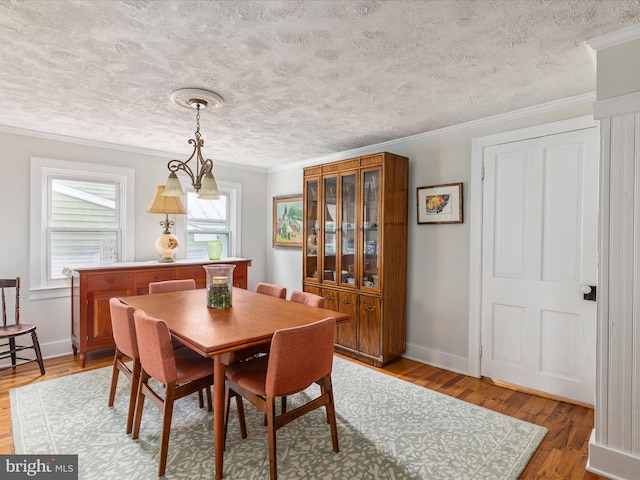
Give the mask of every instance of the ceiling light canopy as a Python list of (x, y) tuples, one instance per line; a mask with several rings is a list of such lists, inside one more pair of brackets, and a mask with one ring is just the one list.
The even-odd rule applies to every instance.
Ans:
[[(180, 196), (185, 194), (176, 172), (183, 171), (190, 177), (191, 183), (199, 198), (208, 199), (217, 198), (220, 193), (215, 179), (212, 172), (213, 164), (212, 160), (204, 158), (201, 151), (204, 143), (200, 133), (200, 109), (212, 109), (221, 107), (223, 103), (223, 98), (213, 92), (200, 89), (180, 89), (171, 93), (171, 100), (176, 104), (182, 107), (196, 109), (196, 125), (195, 138), (189, 139), (188, 143), (193, 146), (193, 151), (186, 161), (170, 160), (167, 166), (170, 172), (164, 191), (164, 196)], [(195, 173), (188, 164), (193, 158), (195, 162)]]

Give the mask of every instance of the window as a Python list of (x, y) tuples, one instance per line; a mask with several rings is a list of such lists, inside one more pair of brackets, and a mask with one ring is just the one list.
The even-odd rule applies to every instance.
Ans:
[(235, 256), (239, 255), (239, 230), (237, 226), (240, 225), (239, 214), (239, 208), (237, 208), (240, 186), (239, 184), (224, 182), (217, 182), (221, 193), (218, 199), (199, 199), (195, 192), (187, 192), (186, 202), (187, 206), (187, 258), (191, 260), (198, 260), (207, 257), (207, 241), (215, 239), (222, 240), (223, 247), (222, 258)]
[[(69, 287), (64, 268), (93, 267), (128, 260), (133, 252), (133, 236), (127, 232), (133, 232), (133, 226), (126, 222), (134, 217), (127, 214), (127, 208), (133, 209), (133, 188), (134, 170), (88, 164), (32, 158), (31, 181), (32, 216), (31, 225), (31, 290)], [(58, 296), (46, 294), (42, 296)]]

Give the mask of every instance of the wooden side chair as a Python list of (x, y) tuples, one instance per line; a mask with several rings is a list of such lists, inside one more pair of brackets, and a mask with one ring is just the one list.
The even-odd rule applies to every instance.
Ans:
[[(202, 357), (188, 348), (173, 349), (170, 332), (165, 322), (148, 316), (142, 310), (135, 310), (134, 316), (141, 366), (140, 381), (138, 385), (136, 406), (132, 439), (137, 439), (139, 435), (145, 398), (149, 398), (163, 413), (158, 477), (165, 474), (174, 401), (203, 389), (209, 390), (213, 382), (213, 363), (211, 359)], [(237, 402), (241, 428), (241, 434), (245, 439), (244, 420), (244, 412), (241, 399), (237, 398)], [(163, 387), (157, 391), (148, 383), (151, 377), (162, 383)]]
[[(11, 358), (11, 366), (3, 368), (16, 368), (16, 366), (32, 362), (37, 362), (39, 366), (41, 374), (45, 375), (45, 369), (40, 347), (36, 331), (36, 325), (20, 323), (20, 277), (13, 279), (0, 279), (1, 298), (2, 308), (2, 326), (0, 326), (0, 340), (7, 340), (7, 343), (0, 344), (0, 359)], [(14, 310), (14, 323), (8, 322), (7, 296), (7, 292), (15, 291)], [(31, 345), (16, 345), (16, 338), (27, 334), (31, 334)], [(18, 353), (26, 349), (33, 349), (35, 353), (36, 359), (19, 356)], [(19, 365), (18, 360), (22, 362)]]
[(324, 308), (325, 302), (324, 297), (311, 293), (307, 292), (297, 291), (293, 291), (290, 298), (290, 301), (307, 305), (320, 308)]
[(177, 291), (192, 290), (196, 289), (196, 285), (195, 280), (191, 279), (186, 279), (184, 280), (173, 280), (157, 282), (150, 283), (148, 286), (149, 294), (172, 292)]
[(268, 295), (278, 298), (286, 299), (287, 290), (286, 287), (283, 287), (276, 285), (262, 282), (257, 284), (256, 291), (258, 293)]
[[(250, 402), (266, 415), (267, 423), (271, 480), (277, 480), (276, 430), (302, 415), (321, 407), (326, 407), (327, 420), (330, 426), (334, 453), (339, 451), (337, 428), (331, 377), (336, 324), (335, 318), (330, 317), (311, 324), (286, 329), (278, 330), (273, 337), (269, 356), (235, 364), (227, 367), (225, 391), (227, 396), (227, 406), (230, 394), (239, 394)], [(277, 397), (288, 396), (302, 391), (314, 383), (320, 384), (320, 396), (288, 412), (277, 415), (275, 407)]]

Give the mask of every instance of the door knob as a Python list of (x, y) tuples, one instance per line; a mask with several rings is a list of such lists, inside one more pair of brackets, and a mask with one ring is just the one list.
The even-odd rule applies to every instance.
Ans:
[(583, 284), (582, 286), (581, 284), (581, 291), (583, 295), (584, 300), (596, 301), (596, 286), (587, 285)]

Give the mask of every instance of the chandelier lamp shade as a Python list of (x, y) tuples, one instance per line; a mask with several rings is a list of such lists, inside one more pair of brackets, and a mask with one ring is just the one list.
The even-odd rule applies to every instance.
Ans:
[(164, 196), (165, 185), (157, 185), (155, 193), (152, 202), (146, 210), (146, 213), (164, 214), (166, 218), (159, 223), (165, 231), (157, 238), (155, 246), (156, 250), (161, 256), (158, 262), (163, 263), (171, 263), (175, 261), (174, 255), (179, 246), (179, 242), (177, 237), (171, 233), (170, 229), (174, 226), (174, 222), (169, 220), (168, 214), (186, 214), (187, 212), (179, 197), (173, 196)]
[[(191, 180), (191, 184), (197, 193), (198, 198), (205, 199), (216, 199), (220, 194), (213, 173), (213, 162), (209, 159), (204, 159), (201, 149), (204, 145), (204, 141), (201, 137), (200, 128), (200, 109), (219, 108), (223, 103), (223, 98), (213, 92), (200, 89), (179, 89), (171, 93), (171, 100), (181, 107), (196, 109), (196, 125), (195, 138), (189, 139), (188, 143), (194, 147), (190, 156), (186, 161), (176, 160), (170, 160), (167, 166), (170, 172), (165, 187), (164, 196), (181, 196), (186, 195), (176, 172), (180, 171), (187, 174)], [(189, 165), (191, 161), (195, 162)]]

